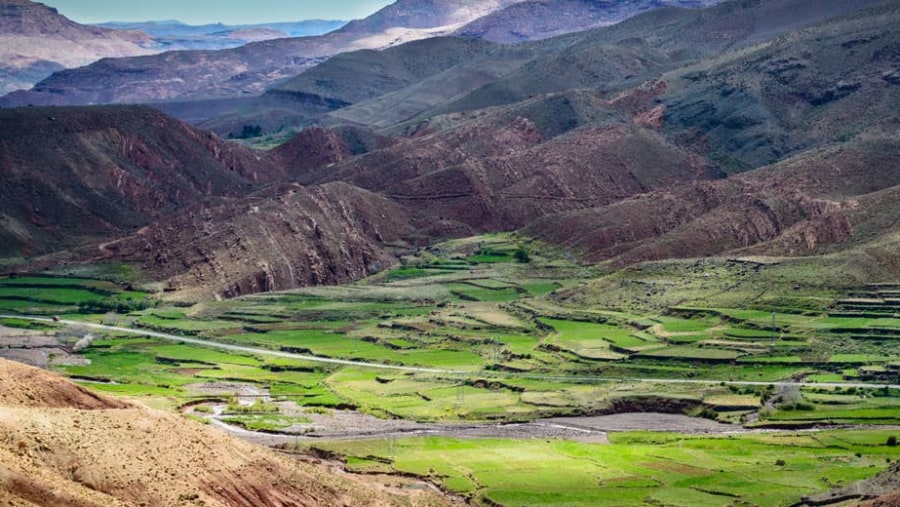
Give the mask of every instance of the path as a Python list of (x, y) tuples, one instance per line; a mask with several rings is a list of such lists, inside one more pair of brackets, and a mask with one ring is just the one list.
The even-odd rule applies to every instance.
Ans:
[[(159, 332), (69, 320), (58, 320), (58, 324), (81, 326), (94, 329), (131, 334), (225, 350), (330, 364), (406, 372), (423, 373), (484, 378), (532, 379), (565, 382), (638, 382), (642, 383), (753, 386), (793, 386), (806, 387), (900, 389), (899, 384), (882, 384), (851, 382), (827, 382), (746, 381), (724, 380), (635, 378), (631, 377), (584, 377), (518, 374), (482, 371), (478, 372), (407, 366), (337, 359), (272, 350), (254, 347), (235, 345)], [(55, 323), (51, 318), (16, 315), (0, 315), (0, 319), (5, 318), (21, 319), (47, 323)]]

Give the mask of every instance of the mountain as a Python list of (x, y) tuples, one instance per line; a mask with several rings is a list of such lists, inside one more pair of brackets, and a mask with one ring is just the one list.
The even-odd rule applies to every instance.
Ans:
[(883, 0), (863, 0), (853, 3), (840, 0), (826, 0), (815, 2), (804, 0), (755, 0), (746, 2), (728, 1), (706, 9), (660, 8), (611, 26), (585, 32), (578, 41), (555, 53), (538, 58), (498, 80), (423, 114), (428, 115), (469, 110), (512, 103), (540, 93), (549, 93), (575, 88), (599, 88), (613, 92), (630, 88), (662, 73), (702, 60), (710, 60), (724, 52), (746, 48), (834, 17), (883, 3)]
[[(379, 51), (361, 50), (339, 54), (299, 75), (269, 88), (260, 98), (244, 100), (237, 112), (198, 122), (200, 126), (224, 135), (239, 133), (244, 125), (259, 125), (266, 131), (272, 131), (284, 125), (305, 125), (315, 122), (325, 114), (337, 110), (347, 109), (352, 105), (374, 100), (398, 90), (403, 90), (427, 80), (440, 81), (428, 95), (433, 100), (458, 94), (458, 84), (463, 84), (467, 90), (496, 78), (512, 65), (518, 65), (533, 57), (533, 52), (505, 51), (503, 46), (481, 40), (446, 37), (433, 37), (396, 46)], [(392, 119), (406, 119), (404, 112), (416, 101), (407, 95), (404, 105), (388, 111), (377, 109), (370, 112), (382, 122), (393, 123)], [(471, 83), (458, 79), (450, 81), (441, 79), (442, 75), (461, 65), (481, 70), (473, 74)], [(352, 122), (372, 124), (352, 117)], [(423, 106), (412, 110), (417, 112), (429, 106)], [(176, 114), (185, 115), (183, 109)], [(525, 55), (517, 58), (516, 52)]]
[(888, 204), (900, 194), (900, 173), (891, 161), (900, 154), (900, 145), (889, 131), (864, 135), (855, 140), (810, 151), (774, 165), (715, 182), (693, 182), (651, 192), (606, 206), (542, 218), (524, 229), (522, 233), (577, 251), (589, 262), (605, 262), (620, 266), (651, 260), (722, 255), (769, 255), (784, 256), (817, 255), (856, 247), (897, 233), (894, 226), (900, 218), (896, 207)]
[(212, 297), (227, 297), (307, 286), (349, 283), (397, 263), (397, 255), (412, 246), (406, 239), (413, 237), (409, 210), (383, 196), (341, 183), (305, 187), (297, 185), (280, 186), (244, 199), (234, 199), (172, 214), (131, 236), (96, 247), (81, 249), (75, 256), (83, 261), (109, 260), (135, 263), (146, 278), (165, 282), (168, 291), (177, 291), (179, 299), (203, 300)]
[[(862, 2), (855, 7), (843, 2), (823, 2), (819, 9), (806, 13), (803, 0), (793, 0), (795, 7), (772, 1), (750, 2), (737, 7), (731, 3), (702, 10), (669, 7), (657, 9), (614, 26), (532, 42), (523, 42), (513, 46), (482, 43), (476, 46), (451, 38), (438, 38), (400, 45), (378, 53), (359, 52), (339, 55), (282, 84), (274, 86), (260, 98), (243, 102), (240, 113), (220, 116), (198, 123), (223, 135), (240, 132), (244, 125), (261, 125), (267, 132), (291, 125), (359, 124), (385, 129), (407, 120), (413, 124), (437, 115), (511, 103), (540, 94), (576, 88), (599, 88), (611, 94), (626, 90), (660, 74), (699, 61), (788, 32), (805, 23), (811, 24), (863, 6)], [(397, 61), (421, 62), (420, 52), (427, 48), (435, 53), (434, 63), (427, 65), (428, 71), (413, 75)], [(568, 3), (563, 2), (533, 19), (564, 20)], [(481, 19), (486, 19), (506, 11), (533, 7), (529, 2), (521, 2)], [(617, 4), (623, 12), (631, 13), (634, 7), (650, 8), (651, 4)], [(597, 10), (599, 4), (590, 1), (589, 6)], [(166, 109), (182, 118), (185, 114)], [(758, 22), (773, 17), (773, 22)]]
[[(283, 161), (284, 153), (254, 151), (193, 128), (147, 107), (129, 106), (67, 108), (25, 108), (0, 110), (0, 170), (6, 185), (0, 190), (3, 257), (27, 257), (56, 254), (48, 258), (37, 257), (26, 269), (34, 269), (63, 257), (91, 262), (109, 260), (130, 262), (140, 267), (145, 276), (190, 294), (233, 296), (244, 293), (350, 281), (397, 262), (391, 245), (407, 245), (404, 238), (411, 235), (407, 210), (384, 197), (340, 182), (308, 189), (288, 182), (287, 170), (297, 170)], [(385, 142), (348, 129), (344, 137), (348, 152), (379, 146)]]
[(153, 39), (154, 49), (165, 50), (214, 50), (232, 48), (252, 42), (291, 37), (302, 37), (322, 35), (344, 26), (347, 22), (336, 20), (305, 20), (296, 22), (284, 22), (247, 25), (225, 25), (220, 23), (203, 25), (190, 25), (175, 21), (121, 22), (108, 22), (95, 25), (103, 28), (123, 31), (138, 31), (146, 34)]
[(834, 139), (847, 140), (868, 129), (896, 119), (896, 112), (900, 106), (900, 77), (896, 49), (900, 43), (900, 36), (891, 28), (900, 22), (900, 9), (895, 1), (882, 6), (864, 10), (810, 27), (742, 52), (734, 52), (720, 60), (685, 67), (666, 76), (667, 89), (656, 99), (665, 110), (665, 129), (670, 137), (679, 137), (686, 143), (702, 144), (705, 152), (718, 160), (727, 171), (732, 172), (772, 163)]
[(161, 216), (185, 208), (194, 207), (207, 198), (238, 195), (262, 181), (270, 181), (284, 175), (264, 154), (254, 152), (183, 124), (149, 108), (111, 106), (89, 109), (31, 108), (0, 110), (0, 172), (6, 184), (0, 189), (2, 200), (2, 252), (4, 256), (33, 255), (117, 237), (145, 226)]
[(352, 22), (340, 29), (322, 36), (281, 39), (253, 43), (237, 48), (218, 51), (179, 51), (135, 58), (109, 59), (77, 69), (61, 71), (37, 84), (31, 91), (10, 94), (0, 100), (0, 107), (11, 107), (32, 104), (62, 105), (114, 103), (139, 103), (157, 100), (231, 98), (260, 94), (273, 84), (292, 77), (338, 53), (360, 49), (380, 49), (412, 40), (448, 33), (471, 20), (508, 4), (514, 0), (400, 0), (365, 19)]
[(379, 33), (399, 29), (433, 29), (452, 30), (455, 25), (461, 25), (523, 0), (397, 0), (365, 19), (352, 21), (339, 31), (347, 33), (360, 33), (364, 34)]
[(136, 32), (124, 32), (77, 24), (59, 14), (57, 10), (28, 0), (0, 0), (0, 95), (29, 87), (58, 70), (85, 65), (105, 57), (121, 57), (148, 54), (152, 51), (146, 47), (152, 42), (146, 35)]
[(255, 507), (359, 505), (390, 506), (448, 505), (452, 503), (431, 492), (404, 493), (387, 491), (347, 475), (338, 475), (323, 465), (290, 460), (270, 450), (241, 441), (222, 432), (172, 413), (167, 413), (99, 395), (48, 372), (0, 359), (0, 462), (4, 467), (0, 479), (0, 503), (13, 506), (42, 505), (81, 507), (126, 507), (142, 505), (203, 505), (211, 507)]
[[(680, 181), (713, 178), (719, 176), (710, 164), (680, 149), (653, 131), (634, 124), (630, 117), (617, 112), (604, 99), (589, 91), (572, 91), (550, 97), (540, 97), (503, 109), (478, 114), (432, 133), (423, 130), (416, 137), (335, 164), (293, 175), (299, 182), (310, 184), (332, 181), (343, 181), (387, 196), (414, 210), (415, 224), (429, 234), (441, 236), (443, 228), (466, 234), (519, 228), (539, 216), (611, 202), (658, 187), (664, 187)], [(665, 167), (659, 166), (658, 160), (668, 160)]]
[(525, 41), (542, 39), (617, 23), (643, 12), (665, 6), (671, 6), (695, 8), (706, 7), (720, 2), (722, 0), (645, 0), (637, 2), (618, 2), (613, 0), (530, 0), (517, 3), (479, 18), (456, 31), (455, 35), (478, 38), (506, 44), (512, 44)]
[[(615, 26), (507, 47), (483, 40), (441, 37), (402, 45), (377, 53), (344, 54), (269, 93), (330, 111), (318, 121), (338, 123), (349, 110), (359, 119), (385, 111), (384, 125), (311, 127), (287, 143), (267, 151), (248, 150), (144, 108), (29, 108), (1, 111), (9, 120), (0, 140), (0, 160), (12, 183), (0, 204), (8, 255), (30, 256), (19, 269), (38, 269), (71, 260), (129, 262), (147, 279), (161, 283), (182, 298), (199, 299), (354, 280), (393, 264), (402, 253), (443, 238), (513, 230), (565, 249), (587, 262), (619, 267), (646, 261), (697, 256), (840, 255), (863, 251), (873, 273), (892, 272), (891, 246), (897, 243), (898, 143), (896, 38), (892, 29), (900, 19), (900, 5), (893, 1), (855, 9), (838, 2), (822, 2), (806, 12), (800, 0), (729, 1), (703, 10), (664, 8), (645, 13)], [(520, 55), (500, 84), (529, 67), (549, 84), (532, 77), (515, 92), (545, 84), (556, 89), (517, 100), (512, 93), (489, 108), (454, 109), (468, 94), (427, 94), (445, 82), (447, 90), (470, 90), (475, 69), (488, 67), (504, 55)], [(591, 64), (617, 77), (586, 86)], [(569, 87), (550, 71), (562, 72), (566, 61), (572, 64)], [(598, 54), (610, 55), (604, 62), (585, 59)], [(423, 113), (414, 113), (425, 104), (439, 104)], [(630, 60), (637, 53), (654, 58)]]

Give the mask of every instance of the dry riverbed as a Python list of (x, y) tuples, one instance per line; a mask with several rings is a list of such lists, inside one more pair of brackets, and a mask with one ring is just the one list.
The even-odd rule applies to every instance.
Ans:
[[(277, 445), (294, 442), (316, 440), (346, 440), (377, 439), (412, 436), (437, 436), (457, 438), (483, 438), (562, 439), (590, 443), (608, 443), (607, 432), (635, 430), (668, 431), (691, 433), (726, 433), (744, 430), (739, 426), (718, 423), (706, 419), (670, 414), (648, 413), (633, 413), (586, 417), (567, 417), (551, 418), (519, 423), (424, 423), (395, 419), (383, 419), (355, 411), (305, 408), (290, 402), (273, 402), (279, 407), (277, 416), (303, 421), (276, 431), (253, 431), (225, 421), (232, 415), (225, 414), (226, 406), (225, 402), (206, 402), (186, 407), (185, 413), (204, 418), (211, 424), (237, 436), (264, 445)], [(195, 394), (212, 397), (234, 397), (242, 405), (249, 406), (260, 400), (273, 404), (264, 389), (248, 384), (217, 382), (186, 386)]]

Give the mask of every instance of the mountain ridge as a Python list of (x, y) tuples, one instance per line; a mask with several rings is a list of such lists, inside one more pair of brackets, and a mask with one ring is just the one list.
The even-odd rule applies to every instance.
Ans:
[[(0, 112), (29, 119), (31, 127), (3, 136), (24, 146), (0, 152), (6, 160), (29, 159), (28, 146), (61, 136), (35, 167), (120, 167), (136, 172), (187, 167), (174, 153), (187, 143), (202, 139), (205, 147), (188, 166), (203, 169), (192, 183), (169, 180), (171, 195), (154, 186), (144, 191), (161, 194), (159, 209), (130, 213), (129, 221), (114, 228), (81, 227), (77, 241), (52, 240), (54, 230), (63, 236), (72, 223), (55, 228), (46, 221), (54, 199), (71, 204), (71, 196), (26, 177), (26, 191), (5, 200), (19, 207), (4, 211), (9, 229), (47, 238), (45, 250), (21, 250), (27, 235), (10, 238), (29, 259), (15, 269), (41, 269), (68, 260), (130, 263), (154, 281), (191, 300), (355, 280), (391, 266), (403, 253), (440, 239), (513, 230), (560, 247), (586, 262), (618, 267), (651, 260), (716, 255), (825, 255), (890, 241), (899, 220), (889, 203), (896, 195), (894, 170), (897, 87), (890, 79), (895, 69), (890, 50), (897, 43), (890, 29), (900, 18), (900, 6), (887, 3), (822, 20), (829, 12), (801, 13), (810, 22), (782, 19), (781, 26), (803, 25), (787, 34), (757, 18), (758, 32), (740, 21), (758, 14), (778, 15), (790, 5), (762, 0), (748, 3), (727, 2), (704, 11), (669, 8), (646, 13), (617, 26), (532, 44), (548, 52), (531, 62), (555, 62), (542, 76), (563, 62), (624, 48), (618, 58), (683, 50), (684, 41), (673, 41), (678, 29), (708, 25), (709, 32), (694, 30), (693, 39), (714, 41), (694, 55), (635, 64), (647, 69), (645, 81), (609, 66), (622, 79), (615, 88), (573, 80), (569, 89), (534, 94), (513, 103), (423, 116), (374, 130), (360, 125), (311, 128), (272, 151), (252, 151), (193, 130), (157, 113), (133, 114), (132, 134), (81, 134), (68, 118), (111, 113), (107, 108), (28, 108)], [(496, 56), (494, 42), (435, 39), (386, 50), (356, 82), (366, 89), (353, 89), (351, 75), (309, 73), (300, 93), (368, 108), (383, 96), (402, 103), (402, 91), (449, 77), (459, 66)], [(143, 193), (121, 194), (100, 203), (88, 212), (58, 213), (52, 217), (86, 217)], [(405, 67), (431, 55), (434, 44), (449, 54), (414, 72)], [(407, 75), (412, 85), (379, 80), (379, 70), (390, 67), (393, 75)], [(82, 145), (62, 140), (75, 133), (98, 157), (85, 164)], [(125, 148), (140, 144), (107, 141), (145, 137), (144, 151)], [(661, 40), (638, 42), (630, 36), (655, 33)], [(151, 144), (169, 155), (148, 161)], [(743, 43), (773, 32), (779, 37), (747, 45)], [(37, 217), (22, 196), (43, 210)]]
[[(352, 22), (337, 30), (321, 36), (280, 39), (251, 43), (237, 48), (220, 50), (213, 53), (205, 51), (179, 51), (135, 58), (109, 59), (80, 68), (60, 71), (39, 83), (30, 91), (17, 92), (0, 98), (0, 107), (12, 107), (30, 104), (61, 105), (77, 105), (107, 103), (139, 103), (163, 100), (206, 99), (218, 97), (240, 97), (246, 94), (258, 95), (274, 83), (292, 77), (338, 53), (360, 49), (376, 49), (450, 32), (460, 22), (516, 0), (495, 0), (475, 2), (460, 0), (401, 0), (364, 19)], [(434, 5), (442, 9), (431, 10)]]
[(140, 32), (124, 32), (78, 24), (61, 15), (57, 10), (28, 0), (1, 0), (0, 5), (0, 95), (29, 87), (63, 68), (84, 65), (108, 56), (134, 56), (152, 52), (145, 47), (151, 40)]

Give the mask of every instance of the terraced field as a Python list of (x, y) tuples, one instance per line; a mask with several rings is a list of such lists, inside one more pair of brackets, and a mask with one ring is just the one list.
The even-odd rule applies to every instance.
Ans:
[[(113, 282), (69, 277), (15, 277), (0, 280), (0, 314), (42, 316), (114, 326), (107, 330), (6, 318), (0, 324), (40, 333), (76, 362), (54, 354), (55, 368), (100, 390), (140, 398), (156, 406), (177, 407), (211, 397), (207, 389), (253, 386), (274, 400), (290, 401), (311, 411), (353, 410), (382, 418), (432, 422), (528, 421), (545, 417), (647, 411), (684, 413), (753, 428), (803, 429), (818, 425), (851, 424), (885, 429), (828, 432), (827, 437), (786, 433), (781, 437), (700, 438), (671, 435), (627, 434), (611, 437), (612, 446), (536, 441), (410, 439), (390, 444), (390, 452), (378, 450), (378, 443), (335, 443), (322, 446), (345, 455), (352, 469), (380, 468), (422, 475), (478, 502), (506, 505), (618, 505), (621, 498), (675, 505), (720, 505), (723, 497), (768, 506), (878, 472), (895, 453), (881, 444), (900, 421), (900, 351), (900, 320), (893, 305), (894, 285), (863, 286), (823, 305), (821, 294), (795, 295), (785, 307), (777, 294), (715, 307), (701, 291), (693, 300), (683, 297), (683, 287), (702, 277), (707, 287), (732, 286), (744, 269), (741, 263), (704, 261), (703, 270), (682, 269), (683, 283), (651, 266), (643, 283), (663, 301), (679, 293), (677, 304), (601, 305), (586, 301), (599, 282), (619, 286), (602, 292), (603, 299), (627, 301), (635, 288), (601, 271), (572, 264), (549, 249), (507, 234), (449, 242), (404, 259), (402, 265), (356, 284), (255, 295), (231, 300), (184, 304)], [(306, 424), (297, 414), (243, 413), (231, 416), (232, 425), (269, 431)], [(778, 486), (754, 488), (743, 483), (756, 474), (790, 477)], [(137, 336), (136, 329), (185, 337), (195, 341), (178, 343), (161, 335)], [(828, 447), (823, 437), (868, 442)], [(9, 341), (1, 353), (34, 344)], [(741, 445), (756, 449), (753, 457), (741, 453)], [(565, 469), (567, 480), (553, 480)]]

